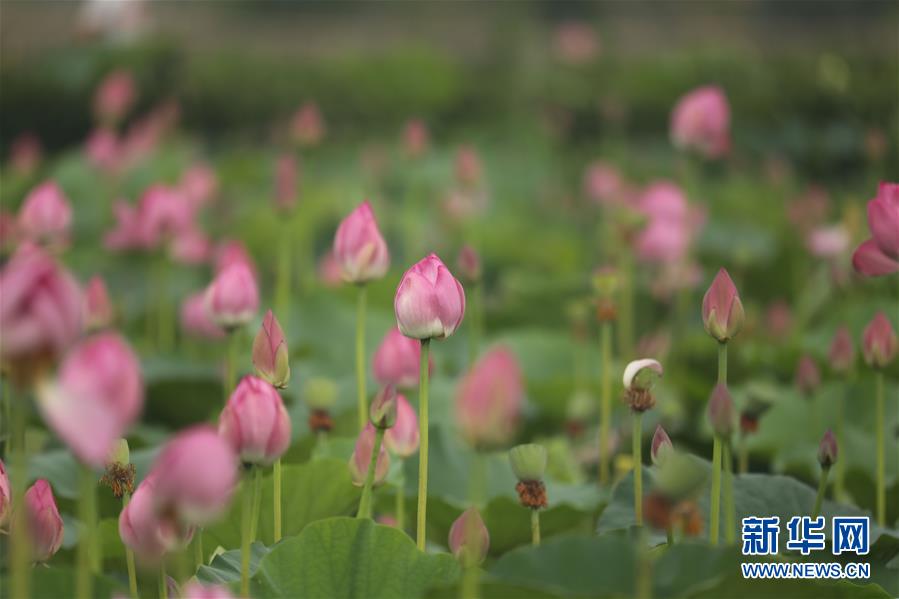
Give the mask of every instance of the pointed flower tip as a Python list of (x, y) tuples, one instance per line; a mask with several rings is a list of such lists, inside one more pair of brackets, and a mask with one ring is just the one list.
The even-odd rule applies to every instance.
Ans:
[(263, 322), (253, 342), (252, 355), (252, 362), (258, 376), (277, 388), (285, 388), (290, 378), (290, 370), (287, 344), (283, 330), (273, 312), (269, 309), (264, 317)]
[(673, 444), (669, 436), (662, 426), (658, 425), (653, 436), (651, 446), (651, 458), (653, 464), (657, 464), (666, 458), (670, 451), (673, 451)]
[(888, 317), (882, 312), (878, 312), (864, 330), (862, 348), (865, 361), (868, 365), (874, 368), (884, 368), (892, 362), (899, 350), (899, 342), (896, 334)]
[(393, 385), (385, 385), (377, 394), (371, 404), (370, 409), (370, 422), (377, 428), (383, 430), (390, 429), (396, 424), (397, 418), (397, 409), (398, 397), (396, 389)]
[(836, 439), (832, 431), (828, 429), (823, 436), (819, 444), (818, 452), (817, 456), (819, 464), (824, 468), (828, 468), (837, 462), (838, 454), (838, 447)]
[(489, 550), (490, 538), (487, 528), (478, 510), (471, 506), (466, 510), (455, 520), (450, 529), (448, 543), (450, 549), (454, 556), (466, 567), (477, 565), (483, 562)]
[(702, 305), (702, 318), (705, 329), (712, 337), (723, 343), (734, 337), (742, 327), (745, 317), (743, 306), (738, 291), (726, 269), (721, 267), (703, 298)]

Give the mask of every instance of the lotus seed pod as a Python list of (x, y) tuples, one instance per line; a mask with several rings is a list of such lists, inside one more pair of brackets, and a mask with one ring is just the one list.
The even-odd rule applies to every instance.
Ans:
[(521, 481), (537, 481), (542, 480), (547, 464), (547, 454), (546, 450), (542, 445), (532, 444), (523, 444), (512, 448), (509, 453), (510, 464), (517, 478)]

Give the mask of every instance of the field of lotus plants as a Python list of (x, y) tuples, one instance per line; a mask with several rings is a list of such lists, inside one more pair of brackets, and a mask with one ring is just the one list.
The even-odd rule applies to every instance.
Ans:
[[(105, 65), (84, 91), (90, 125), (77, 142), (46, 146), (35, 130), (4, 137), (0, 223), (0, 597), (323, 598), (781, 597), (899, 597), (899, 191), (892, 135), (868, 130), (852, 175), (831, 189), (780, 147), (759, 159), (750, 137), (737, 135), (743, 114), (725, 82), (684, 83), (666, 102), (665, 126), (633, 140), (616, 128), (616, 107), (599, 108), (610, 128), (579, 133), (613, 141), (585, 145), (564, 106), (534, 108), (535, 124), (512, 140), (471, 127), (431, 126), (429, 113), (407, 114), (403, 126), (353, 142), (324, 100), (301, 96), (260, 135), (224, 140), (182, 124), (180, 100), (148, 93), (139, 63)], [(569, 84), (601, 57), (599, 36), (587, 23), (571, 21), (553, 30), (553, 56)]]

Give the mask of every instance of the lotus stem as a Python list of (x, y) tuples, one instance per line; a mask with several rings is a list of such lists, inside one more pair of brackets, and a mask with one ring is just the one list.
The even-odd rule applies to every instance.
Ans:
[(637, 526), (642, 526), (643, 522), (642, 513), (642, 412), (637, 411), (633, 411), (633, 426), (632, 445), (634, 476), (634, 502), (635, 520)]
[[(26, 410), (28, 405), (24, 396), (10, 395), (10, 400), (12, 415), (10, 434), (12, 435), (13, 458), (11, 487), (14, 494), (13, 505), (23, 505), (27, 479), (27, 466), (29, 459), (25, 440), (26, 432)], [(29, 597), (31, 568), (29, 564), (31, 549), (29, 535), (17, 535), (11, 538), (11, 597)], [(27, 526), (25, 510), (15, 508), (12, 512), (12, 530), (22, 530)]]
[(405, 483), (404, 460), (399, 457), (399, 463), (397, 483), (395, 505), (395, 516), (397, 524), (397, 528), (402, 531), (405, 531)]
[(164, 560), (160, 566), (159, 576), (158, 591), (158, 595), (160, 599), (168, 599), (168, 590), (166, 568)]
[(419, 550), (424, 552), (426, 543), (426, 521), (428, 462), (428, 436), (429, 430), (428, 411), (429, 357), (430, 339), (421, 340), (419, 408), (420, 441), (419, 458), (419, 479), (417, 503), (417, 518), (416, 541)]
[(362, 431), (365, 427), (368, 421), (368, 412), (366, 386), (365, 357), (365, 325), (367, 288), (364, 284), (359, 286), (359, 290), (357, 306), (356, 333), (356, 375), (359, 430)]
[(285, 220), (282, 226), (278, 258), (275, 297), (275, 304), (277, 308), (277, 314), (281, 316), (284, 327), (288, 327), (290, 318), (291, 274), (291, 253), (290, 220)]
[(725, 528), (724, 535), (726, 543), (730, 545), (735, 543), (736, 539), (736, 517), (734, 500), (733, 477), (733, 462), (730, 441), (725, 439), (722, 443), (723, 477), (723, 508), (725, 520)]
[(531, 509), (531, 522), (532, 544), (534, 546), (539, 546), (541, 541), (540, 524), (540, 518), (538, 509)]
[(372, 499), (375, 474), (377, 467), (377, 463), (381, 449), (385, 430), (380, 428), (376, 428), (375, 435), (375, 441), (365, 479), (361, 498), (356, 518), (372, 518)]
[(253, 465), (252, 469), (253, 473), (253, 494), (252, 515), (250, 537), (252, 542), (257, 541), (258, 524), (261, 508), (262, 482), (262, 471), (261, 467)]
[(611, 399), (612, 393), (611, 386), (612, 382), (611, 367), (612, 335), (611, 322), (605, 320), (601, 325), (601, 380), (600, 413), (599, 444), (599, 479), (600, 485), (604, 486), (609, 483), (610, 475), (609, 463), (610, 459), (609, 451), (609, 436), (611, 421)]
[(720, 517), (721, 485), (721, 473), (722, 451), (721, 447), (722, 443), (718, 435), (715, 435), (713, 445), (712, 472), (712, 483), (710, 505), (710, 543), (718, 546)]
[(273, 468), (273, 506), (274, 534), (273, 538), (275, 543), (279, 542), (282, 537), (282, 464), (280, 458), (275, 461)]
[(876, 414), (875, 418), (876, 430), (876, 450), (877, 454), (876, 465), (876, 508), (878, 525), (886, 527), (886, 497), (885, 474), (885, 430), (886, 426), (884, 398), (884, 373), (879, 369), (876, 374)]
[(831, 468), (830, 466), (823, 466), (820, 477), (817, 493), (811, 517), (813, 519), (817, 519), (821, 512), (824, 497), (829, 473)]
[(249, 597), (249, 576), (251, 533), (251, 526), (253, 495), (253, 491), (248, 471), (244, 476), (242, 492), (241, 525), (241, 597)]
[(95, 491), (96, 481), (92, 471), (89, 466), (81, 465), (80, 470), (80, 481), (81, 487), (78, 502), (78, 508), (80, 524), (80, 532), (76, 558), (77, 562), (75, 588), (76, 592), (75, 596), (81, 598), (90, 598), (92, 594), (92, 567), (93, 537), (96, 526), (95, 522), (96, 518)]
[[(129, 596), (133, 599), (138, 599), (138, 594), (136, 572), (134, 553), (128, 546), (123, 544), (125, 549), (127, 570), (129, 583)], [(130, 501), (130, 494), (126, 491), (122, 497), (122, 509), (124, 510)], [(194, 543), (202, 543), (201, 536), (198, 536)], [(202, 548), (200, 552), (202, 555)]]

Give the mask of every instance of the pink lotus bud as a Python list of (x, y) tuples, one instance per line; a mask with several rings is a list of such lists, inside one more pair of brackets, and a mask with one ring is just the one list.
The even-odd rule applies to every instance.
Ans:
[(94, 114), (100, 121), (115, 123), (124, 117), (133, 104), (136, 98), (136, 91), (133, 76), (129, 71), (121, 70), (116, 70), (105, 77), (97, 89), (94, 99)]
[(832, 341), (829, 352), (829, 359), (831, 368), (836, 372), (844, 373), (850, 370), (855, 362), (855, 350), (850, 331), (847, 326), (841, 325), (837, 330)]
[[(354, 485), (363, 487), (372, 458), (372, 453), (374, 449), (376, 430), (370, 421), (360, 433), (357, 439), (353, 453), (349, 461), (349, 467)], [(390, 458), (382, 442), (376, 463), (373, 485), (378, 486), (384, 482), (389, 470)]]
[(24, 132), (15, 138), (10, 145), (10, 161), (14, 170), (18, 173), (25, 175), (29, 175), (35, 171), (41, 162), (43, 153), (40, 140), (33, 132)]
[(99, 128), (90, 133), (85, 143), (84, 151), (89, 162), (92, 166), (103, 171), (111, 172), (116, 171), (123, 162), (122, 149), (119, 139), (114, 131), (106, 128)]
[(171, 241), (169, 249), (169, 253), (173, 261), (180, 264), (191, 265), (196, 265), (206, 263), (209, 259), (212, 252), (212, 245), (210, 239), (200, 230), (193, 225), (189, 225), (187, 228), (178, 232)]
[(417, 158), (426, 153), (429, 143), (429, 133), (427, 127), (423, 121), (419, 119), (411, 119), (406, 124), (403, 131), (403, 145), (406, 155), (411, 158)]
[(837, 461), (838, 455), (838, 447), (836, 438), (829, 428), (823, 436), (820, 442), (817, 455), (819, 463), (823, 468), (829, 468)]
[(469, 507), (453, 523), (449, 531), (448, 545), (455, 558), (461, 562), (465, 567), (471, 567), (482, 563), (486, 557), (489, 549), (490, 541), (489, 533), (479, 512), (475, 507)]
[(179, 189), (172, 187), (157, 184), (149, 187), (141, 196), (138, 206), (138, 220), (137, 225), (143, 245), (148, 248), (154, 248), (164, 243), (168, 243), (180, 233), (194, 225), (195, 207), (191, 205)]
[(182, 595), (183, 599), (235, 599), (235, 597), (225, 585), (203, 585), (195, 581), (188, 584), (184, 589)]
[(301, 146), (307, 147), (316, 146), (321, 142), (325, 135), (326, 129), (324, 121), (317, 105), (313, 102), (308, 102), (297, 110), (292, 119), (290, 126), (290, 133), (293, 140)]
[(0, 460), (0, 527), (3, 526), (10, 511), (12, 497), (9, 480), (5, 466), (2, 460)]
[(520, 418), (524, 393), (523, 375), (516, 359), (510, 350), (500, 347), (491, 350), (482, 356), (461, 381), (457, 389), (455, 403), (456, 422), (463, 436), (475, 447), (486, 448), (501, 446), (511, 441), (517, 430)]
[(554, 35), (554, 44), (556, 56), (563, 62), (574, 65), (578, 65), (590, 62), (596, 58), (600, 50), (600, 43), (596, 32), (589, 24), (578, 21), (568, 21), (557, 26)]
[(407, 458), (414, 454), (418, 451), (420, 439), (419, 423), (415, 409), (411, 405), (403, 395), (397, 395), (397, 415), (395, 425), (386, 431), (384, 441), (389, 451), (402, 458)]
[(895, 357), (897, 350), (897, 336), (887, 316), (882, 312), (878, 312), (872, 320), (863, 331), (862, 351), (866, 364), (875, 368), (885, 368)]
[(663, 367), (657, 360), (645, 358), (633, 361), (627, 364), (623, 374), (622, 382), (626, 390), (640, 390), (645, 391), (651, 389), (657, 379), (663, 375)]
[(246, 264), (238, 262), (226, 268), (217, 275), (205, 292), (205, 302), (206, 308), (213, 322), (227, 331), (235, 329), (248, 323), (255, 315), (259, 306), (259, 298), (256, 280), (252, 272)]
[(86, 329), (90, 331), (95, 331), (108, 327), (112, 322), (114, 318), (114, 312), (105, 283), (99, 275), (95, 275), (89, 281), (84, 292), (84, 320)]
[(204, 339), (222, 339), (225, 335), (225, 331), (212, 321), (211, 317), (206, 309), (205, 298), (205, 292), (201, 291), (185, 298), (181, 305), (180, 314), (180, 320), (183, 331), (193, 337)]
[(61, 518), (49, 483), (43, 479), (38, 479), (25, 493), (24, 500), (28, 530), (31, 536), (31, 547), (34, 561), (40, 563), (48, 561), (59, 549), (63, 538), (64, 526)]
[(644, 261), (670, 264), (684, 260), (695, 233), (704, 221), (704, 215), (690, 209), (685, 193), (673, 183), (663, 181), (654, 183), (647, 188), (640, 197), (639, 210), (648, 220), (646, 227), (638, 234), (635, 242), (638, 255)]
[(275, 203), (277, 208), (283, 210), (290, 210), (295, 204), (297, 200), (297, 181), (298, 177), (296, 160), (293, 155), (286, 153), (278, 157), (275, 170)]
[(215, 251), (214, 262), (214, 271), (217, 275), (222, 272), (228, 267), (235, 263), (241, 263), (249, 268), (254, 277), (258, 278), (256, 266), (252, 258), (241, 241), (237, 240), (227, 240), (220, 243)]
[(816, 363), (809, 355), (803, 355), (800, 359), (797, 368), (795, 379), (796, 384), (802, 394), (809, 395), (815, 392), (820, 385), (821, 381), (820, 372)]
[(185, 546), (189, 543), (194, 533), (194, 527), (182, 525), (174, 519), (157, 511), (155, 493), (157, 473), (151, 473), (137, 488), (127, 506), (121, 511), (119, 519), (119, 534), (123, 543), (129, 548), (144, 562), (154, 563), (160, 560), (166, 553)]
[(141, 226), (137, 208), (133, 206), (124, 200), (118, 200), (113, 205), (113, 212), (116, 223), (114, 228), (104, 234), (104, 247), (111, 250), (127, 250), (139, 248), (143, 245)]
[(793, 324), (792, 312), (788, 303), (783, 300), (776, 300), (770, 304), (766, 313), (766, 325), (768, 334), (773, 338), (777, 340), (781, 340), (787, 336)]
[(238, 454), (243, 463), (269, 465), (284, 454), (290, 444), (291, 430), (291, 422), (280, 395), (270, 383), (253, 376), (246, 376), (240, 382), (230, 397), (219, 419), (219, 434), (226, 439)]
[(455, 175), (458, 182), (464, 187), (476, 187), (480, 184), (482, 177), (482, 167), (480, 158), (476, 150), (470, 146), (462, 146), (457, 151), (455, 159)]
[(58, 265), (43, 251), (33, 246), (26, 245), (21, 247), (3, 267), (0, 273), (0, 329), (0, 357), (4, 363), (25, 361), (29, 366), (36, 366), (38, 362), (53, 362), (80, 334), (82, 327), (83, 302), (80, 289), (70, 273)]
[(330, 288), (336, 288), (343, 284), (343, 279), (342, 268), (332, 251), (329, 251), (320, 258), (318, 265), (318, 276), (323, 285)]
[(661, 425), (658, 425), (653, 436), (651, 446), (651, 459), (653, 464), (659, 464), (673, 449), (673, 445), (671, 439)]
[(718, 383), (713, 390), (708, 403), (707, 411), (707, 415), (715, 434), (724, 438), (729, 438), (733, 431), (734, 425), (734, 408), (730, 393), (726, 385)]
[(584, 189), (588, 198), (596, 204), (612, 204), (620, 201), (624, 186), (624, 182), (618, 170), (614, 166), (598, 160), (589, 166), (584, 177)]
[(139, 415), (143, 405), (143, 384), (139, 361), (125, 340), (117, 334), (109, 332), (95, 335), (82, 342), (71, 351), (62, 364), (58, 380), (39, 389), (39, 406), (48, 424), (82, 461), (93, 466), (103, 466), (114, 445)]
[(403, 276), (397, 289), (394, 302), (395, 314), (400, 331), (405, 335), (414, 339), (443, 338), (451, 336), (461, 323), (465, 309), (465, 294), (462, 286), (453, 276), (436, 254), (432, 253), (408, 269)]
[(850, 240), (849, 233), (843, 225), (834, 225), (836, 226), (819, 227), (811, 231), (808, 235), (806, 241), (807, 248), (812, 255), (818, 258), (827, 259), (832, 259), (837, 258), (844, 254), (849, 248)]
[(743, 307), (737, 290), (727, 271), (721, 268), (703, 298), (702, 307), (702, 317), (705, 329), (713, 337), (723, 344), (734, 337), (739, 331), (743, 324), (745, 316)]
[(390, 384), (380, 389), (371, 403), (369, 417), (370, 421), (376, 428), (384, 430), (392, 428), (396, 422), (397, 418), (397, 400), (398, 396), (395, 387)]
[(457, 267), (463, 279), (469, 282), (475, 283), (481, 280), (482, 269), (480, 256), (474, 248), (466, 244), (460, 250), (457, 261)]
[(730, 146), (729, 131), (730, 112), (727, 100), (722, 89), (716, 86), (704, 86), (691, 91), (679, 100), (672, 113), (670, 127), (670, 136), (675, 147), (693, 150), (706, 158), (715, 159), (727, 154)]
[(254, 340), (252, 351), (252, 361), (257, 374), (261, 378), (277, 388), (285, 388), (290, 377), (290, 371), (287, 342), (280, 324), (270, 309), (265, 316), (261, 327)]
[(67, 246), (72, 219), (72, 211), (68, 200), (59, 185), (53, 181), (46, 181), (35, 188), (29, 193), (19, 211), (18, 218), (18, 231), (22, 238), (43, 244), (54, 246)]
[[(392, 385), (403, 388), (413, 388), (419, 383), (421, 345), (418, 340), (404, 336), (398, 328), (392, 328), (384, 337), (374, 355), (372, 363), (375, 379), (382, 385)], [(429, 372), (433, 370), (433, 357), (429, 355)]]
[(156, 474), (155, 503), (157, 513), (164, 514), (170, 512), (176, 514), (180, 522), (202, 526), (216, 519), (228, 505), (237, 480), (238, 457), (230, 444), (208, 425), (199, 425), (181, 432), (166, 444), (157, 458), (152, 469)]
[(853, 264), (856, 270), (867, 276), (880, 276), (899, 272), (899, 184), (893, 183), (881, 182), (876, 197), (867, 203), (868, 224), (873, 238), (864, 242), (856, 251), (853, 257)]
[(369, 202), (365, 200), (339, 224), (333, 244), (333, 252), (342, 269), (343, 279), (348, 282), (360, 284), (383, 277), (389, 266), (390, 260), (387, 246), (380, 232)]
[(182, 175), (178, 185), (178, 189), (187, 202), (193, 206), (198, 207), (202, 206), (213, 200), (218, 188), (218, 180), (215, 172), (209, 165), (198, 163), (187, 169)]

